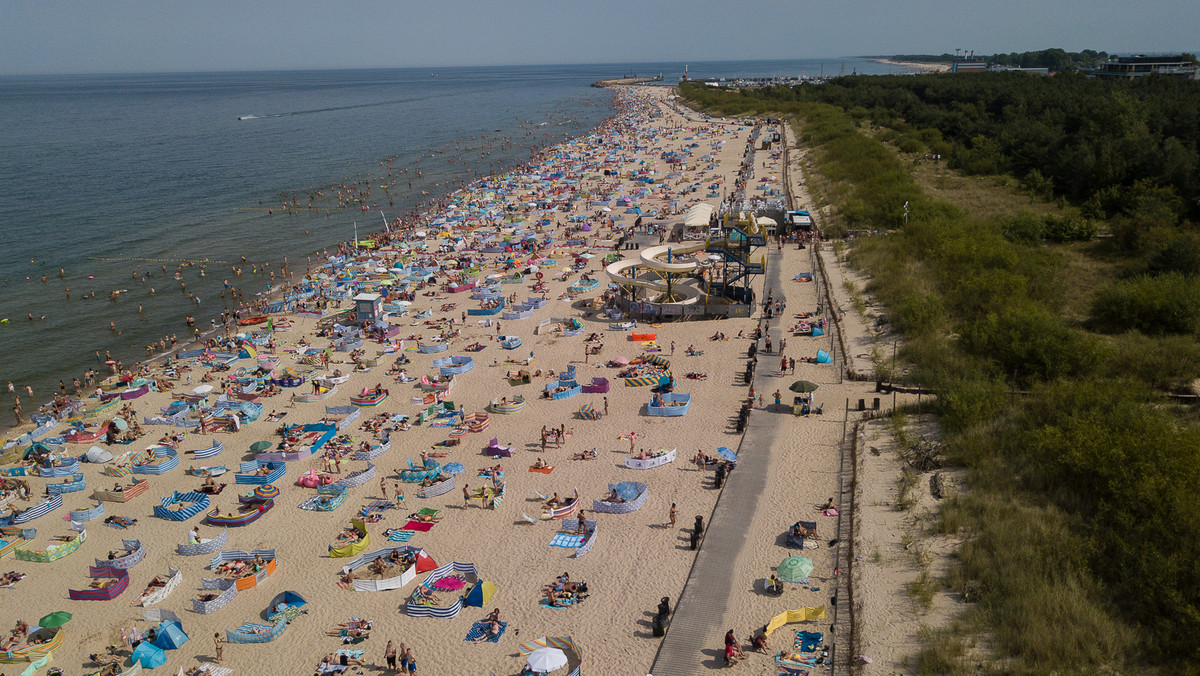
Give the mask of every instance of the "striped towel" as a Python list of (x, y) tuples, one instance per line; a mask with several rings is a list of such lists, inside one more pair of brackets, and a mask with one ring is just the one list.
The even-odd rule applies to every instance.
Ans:
[[(478, 621), (472, 627), (463, 641), (473, 642), (485, 635), (484, 629), (486, 623), (482, 621)], [(499, 641), (500, 637), (505, 633), (508, 624), (504, 622), (499, 622), (500, 630), (496, 636), (488, 638), (487, 641), (495, 643)]]
[(389, 541), (400, 542), (405, 542), (409, 541), (415, 532), (410, 530), (393, 530), (388, 536)]
[(578, 548), (583, 542), (586, 536), (579, 535), (560, 533), (555, 534), (550, 543), (550, 546), (568, 548)]

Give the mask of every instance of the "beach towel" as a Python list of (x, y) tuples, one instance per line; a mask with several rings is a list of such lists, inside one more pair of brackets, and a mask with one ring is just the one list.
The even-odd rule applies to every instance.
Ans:
[(348, 657), (354, 659), (362, 659), (365, 652), (364, 650), (340, 649), (335, 652), (335, 657), (340, 656), (344, 654)]
[(802, 652), (815, 652), (820, 646), (824, 635), (820, 632), (799, 631), (796, 635), (794, 647)]
[(541, 608), (561, 609), (574, 604), (576, 599), (563, 598), (558, 601), (564, 605), (557, 605), (551, 606), (548, 599), (544, 598), (540, 601)]
[(414, 531), (408, 530), (393, 530), (388, 536), (388, 541), (399, 542), (408, 542), (414, 534)]
[[(478, 474), (478, 478), (491, 479), (492, 477), (489, 470)], [(495, 478), (503, 478), (505, 474), (504, 470), (500, 470), (502, 471), (497, 472)]]
[[(472, 627), (463, 641), (473, 642), (485, 635), (484, 628), (488, 623), (481, 621), (477, 621)], [(487, 639), (487, 642), (491, 642), (496, 643), (505, 632), (508, 625), (506, 622), (499, 622), (500, 630), (496, 635)]]
[(433, 523), (424, 523), (413, 520), (409, 520), (403, 527), (403, 530), (425, 532), (427, 532), (432, 529), (435, 524)]
[(577, 548), (582, 544), (586, 536), (562, 533), (555, 534), (550, 543), (550, 546), (569, 548)]
[(554, 466), (548, 466), (550, 467), (539, 468), (533, 467), (529, 467), (528, 471), (532, 472), (536, 472), (545, 474), (549, 474), (554, 470)]

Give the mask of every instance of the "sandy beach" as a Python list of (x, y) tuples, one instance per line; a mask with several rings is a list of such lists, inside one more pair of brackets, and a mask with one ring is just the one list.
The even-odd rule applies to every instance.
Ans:
[[(745, 546), (730, 559), (721, 627), (735, 629), (753, 673), (774, 673), (773, 651), (790, 648), (792, 632), (780, 628), (769, 639), (771, 654), (750, 653), (749, 637), (772, 617), (788, 609), (829, 606), (827, 619), (803, 627), (830, 633), (838, 519), (818, 509), (828, 498), (841, 505), (840, 464), (845, 402), (869, 395), (869, 384), (840, 381), (838, 364), (804, 364), (821, 349), (835, 352), (833, 331), (822, 337), (793, 336), (794, 314), (817, 311), (820, 283), (792, 281), (797, 273), (814, 271), (816, 255), (833, 256), (791, 245), (763, 247), (769, 274), (757, 278), (758, 294), (787, 302), (783, 316), (766, 323), (776, 349), (758, 355), (754, 389), (764, 402), (750, 416), (751, 434), (769, 434), (770, 444), (743, 450), (734, 422), (750, 390), (741, 380), (752, 333), (763, 318), (760, 304), (750, 318), (637, 325), (635, 333), (656, 333), (657, 356), (670, 361), (676, 391), (691, 394), (690, 412), (680, 417), (646, 416), (650, 387), (628, 387), (608, 361), (643, 357), (648, 347), (592, 307), (609, 283), (601, 260), (636, 217), (592, 208), (584, 194), (635, 194), (639, 169), (658, 171), (655, 191), (637, 200), (644, 209), (720, 202), (706, 186), (733, 188), (753, 126), (683, 117), (665, 101), (669, 88), (619, 88), (619, 115), (598, 131), (545, 152), (540, 163), (509, 178), (521, 188), (450, 195), (462, 207), (492, 191), (518, 215), (524, 202), (559, 199), (567, 207), (540, 213), (539, 241), (555, 232), (555, 241), (538, 249), (545, 293), (533, 291), (534, 277), (500, 287), (519, 300), (543, 294), (548, 303), (521, 320), (463, 315), (480, 302), (437, 285), (415, 293), (405, 315), (387, 320), (399, 328), (388, 354), (380, 341), (366, 340), (362, 357), (378, 365), (357, 373), (346, 352), (334, 352), (318, 374), (348, 373), (331, 398), (303, 404), (289, 397), (313, 392), (309, 383), (262, 400), (262, 417), (233, 433), (190, 430), (178, 446), (181, 467), (149, 478), (149, 490), (127, 503), (105, 502), (106, 515), (138, 520), (125, 530), (89, 520), (80, 550), (48, 564), (6, 557), (0, 566), (27, 576), (1, 593), (3, 628), (62, 609), (72, 614), (51, 663), (72, 674), (97, 671), (87, 655), (122, 643), (122, 634), (153, 627), (133, 604), (153, 577), (178, 568), (183, 582), (156, 607), (177, 613), (191, 641), (166, 653), (165, 673), (210, 662), (215, 658), (214, 635), (266, 620), (265, 608), (278, 593), (295, 590), (308, 602), (304, 610), (274, 642), (224, 645), (221, 665), (240, 673), (311, 673), (325, 655), (342, 648), (364, 650), (365, 670), (383, 669), (387, 641), (413, 649), (421, 674), (518, 673), (524, 664), (517, 645), (541, 637), (571, 637), (582, 653), (581, 672), (649, 674), (663, 641), (652, 634), (650, 620), (661, 597), (668, 597), (680, 620), (690, 600), (684, 584), (709, 554), (688, 547), (693, 518), (701, 514), (712, 529), (730, 528), (713, 485), (714, 465), (702, 471), (689, 461), (699, 450), (712, 456), (721, 445), (741, 454), (735, 474), (752, 469), (766, 476), (744, 534)], [(485, 412), (490, 401), (522, 395), (528, 403), (518, 414), (489, 413), (486, 430), (464, 433), (455, 446), (441, 446), (457, 426), (418, 424), (390, 433), (390, 450), (372, 461), (377, 473), (331, 512), (301, 510), (316, 491), (296, 484), (304, 473), (326, 471), (320, 455), (288, 463), (271, 510), (246, 527), (231, 528), (225, 550), (274, 549), (277, 566), (271, 575), (209, 615), (192, 612), (212, 555), (180, 556), (176, 551), (203, 514), (179, 523), (155, 517), (152, 510), (174, 492), (197, 490), (202, 480), (185, 472), (189, 466), (225, 464), (232, 471), (214, 480), (230, 484), (211, 503), (228, 513), (254, 485), (234, 485), (237, 464), (254, 459), (254, 442), (278, 444), (281, 425), (311, 425), (379, 383), (390, 395), (343, 430), (353, 447), (380, 441), (361, 424), (382, 413), (414, 419), (427, 407), (419, 378), (438, 374), (434, 359), (470, 355), (475, 368), (459, 375), (445, 398), (468, 414)], [(338, 585), (347, 558), (330, 558), (329, 546), (361, 507), (393, 495), (402, 484), (406, 499), (367, 527), (369, 552), (390, 545), (384, 531), (402, 528), (417, 509), (440, 510), (440, 521), (406, 541), (440, 565), (469, 562), (496, 590), (484, 607), (466, 607), (454, 618), (408, 617), (404, 603), (426, 573), (399, 589), (379, 592), (351, 591)], [(121, 538), (141, 540), (145, 557), (129, 570), (129, 589), (111, 601), (69, 601), (66, 590), (87, 588), (88, 565), (121, 548)], [(70, 530), (67, 512), (96, 506), (91, 494), (130, 480), (103, 475), (104, 465), (83, 463), (86, 491), (64, 493), (62, 508), (28, 523), (38, 535), (24, 547), (39, 550)], [(317, 336), (322, 319), (295, 313), (273, 319), (277, 372), (312, 370), (299, 346), (328, 348), (332, 336)], [(580, 558), (569, 548), (550, 545), (562, 521), (538, 519), (546, 495), (575, 493), (595, 526), (592, 548)], [(178, 394), (192, 392), (208, 369), (195, 362), (164, 390), (129, 400), (148, 435), (126, 446), (108, 446), (114, 455), (143, 449), (176, 428), (145, 424)], [(438, 462), (465, 465), (452, 491), (426, 500), (398, 474), (425, 451), (445, 452)], [(782, 597), (763, 593), (762, 581), (791, 553), (813, 558), (810, 584), (789, 584)], [(592, 507), (617, 482), (642, 482), (648, 487), (644, 506), (627, 514), (594, 513)], [(587, 597), (565, 608), (542, 608), (543, 588), (566, 571), (574, 583), (587, 582)], [(569, 367), (582, 385), (606, 377), (610, 391), (555, 400), (539, 397)], [(721, 629), (694, 646), (696, 663), (665, 666), (653, 673), (691, 673), (720, 666)], [(464, 503), (463, 489), (494, 485), (477, 470), (503, 465), (504, 500), (493, 509), (477, 499)], [(780, 153), (758, 150), (749, 158), (753, 184), (783, 185)], [(813, 398), (823, 415), (793, 416), (788, 385), (801, 378), (820, 385)], [(473, 624), (497, 608), (506, 625), (497, 643), (464, 641)], [(355, 616), (373, 621), (368, 640), (348, 646), (326, 633)], [(789, 550), (784, 533), (797, 521), (816, 521), (815, 549)], [(638, 450), (676, 450), (675, 462), (642, 471), (624, 465)], [(862, 346), (863, 326), (849, 315), (842, 316), (842, 341)], [(474, 253), (485, 275), (502, 273), (506, 254)], [(576, 318), (584, 330), (574, 337), (539, 323), (551, 318)], [(27, 477), (34, 497), (16, 508), (32, 508), (54, 478)], [(424, 353), (411, 348), (435, 343), (442, 331), (455, 333), (446, 352)], [(602, 282), (572, 299), (567, 290), (583, 273)], [(483, 453), (491, 437), (512, 448), (512, 456), (493, 459)], [(200, 462), (186, 452), (211, 447), (216, 440), (225, 446), (220, 456)], [(543, 448), (543, 428), (565, 427), (566, 441)], [(367, 461), (346, 460), (333, 480), (370, 468)], [(797, 204), (808, 204), (799, 171), (788, 173)], [(780, 372), (780, 340), (785, 338), (795, 372)], [(411, 382), (400, 383), (388, 370), (402, 356)], [(505, 375), (522, 368), (532, 371), (529, 384), (513, 384)], [(65, 444), (64, 456), (80, 456), (96, 442)], [(608, 415), (587, 421), (576, 414), (585, 403)], [(628, 237), (644, 247), (658, 242), (658, 232)], [(692, 158), (670, 168), (660, 159), (670, 152)], [(520, 337), (520, 349), (502, 350), (500, 335)], [(464, 246), (494, 226), (462, 231)], [(216, 537), (219, 527), (200, 524), (201, 538)], [(438, 239), (429, 227), (428, 255), (437, 255)], [(596, 256), (567, 275), (578, 254)], [(540, 459), (554, 468), (547, 473), (528, 471)], [(595, 459), (574, 461), (571, 456), (595, 449)], [(772, 393), (779, 389), (785, 405), (775, 409)], [(673, 216), (651, 224), (669, 226), (682, 218)], [(254, 367), (252, 359), (240, 359), (232, 368)], [(528, 367), (504, 363), (533, 357)], [(672, 503), (679, 517), (667, 526)], [(46, 435), (64, 434), (65, 422)], [(214, 386), (230, 373), (214, 373)], [(603, 349), (584, 357), (589, 344)], [(343, 300), (329, 310), (351, 308)]]
[(895, 66), (919, 72), (947, 72), (951, 69), (951, 64), (943, 63), (915, 62), (909, 61), (900, 61), (889, 59), (871, 59), (875, 62), (892, 66)]

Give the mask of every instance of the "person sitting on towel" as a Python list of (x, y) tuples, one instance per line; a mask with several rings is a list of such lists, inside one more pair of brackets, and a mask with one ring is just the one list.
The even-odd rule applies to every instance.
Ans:
[(606, 497), (604, 501), (608, 502), (617, 503), (622, 503), (626, 500), (619, 495), (616, 490), (617, 489), (612, 489), (608, 497)]

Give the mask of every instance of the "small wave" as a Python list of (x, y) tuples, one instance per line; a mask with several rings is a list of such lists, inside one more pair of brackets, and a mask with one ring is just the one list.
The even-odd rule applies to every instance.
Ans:
[(258, 119), (259, 116), (251, 115), (242, 115), (237, 117), (238, 120), (245, 120)]

